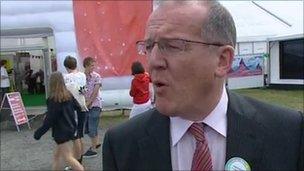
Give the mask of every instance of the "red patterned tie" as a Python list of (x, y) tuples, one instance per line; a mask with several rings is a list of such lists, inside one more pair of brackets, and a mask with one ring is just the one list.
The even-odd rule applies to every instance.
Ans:
[(196, 148), (193, 157), (191, 170), (194, 171), (211, 171), (212, 169), (212, 162), (211, 157), (206, 139), (205, 138), (203, 127), (203, 124), (201, 123), (193, 123), (189, 129), (190, 133), (195, 137), (196, 141)]

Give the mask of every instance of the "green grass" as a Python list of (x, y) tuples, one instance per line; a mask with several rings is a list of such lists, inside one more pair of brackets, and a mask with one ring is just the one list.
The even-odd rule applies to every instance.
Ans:
[(262, 101), (290, 108), (304, 112), (304, 90), (281, 90), (262, 88), (258, 88), (254, 89), (248, 89), (232, 90), (246, 96), (252, 97)]
[[(262, 101), (287, 107), (304, 112), (304, 90), (281, 90), (262, 88), (258, 88), (254, 89), (248, 89), (232, 90), (234, 91), (244, 95), (258, 99)], [(46, 104), (45, 99), (45, 94), (39, 94), (31, 95), (27, 93), (22, 93), (22, 97), (24, 104), (26, 107), (33, 106), (43, 106)], [(119, 110), (112, 113), (115, 115), (114, 113), (121, 113), (121, 111)], [(112, 112), (108, 112), (110, 116)]]
[(123, 114), (122, 110), (115, 110), (113, 111), (108, 111), (102, 112), (102, 114), (100, 122), (100, 127), (103, 128), (110, 128), (116, 125), (128, 120), (129, 116), (128, 117), (130, 110), (125, 110), (125, 113)]
[(46, 104), (45, 94), (34, 94), (32, 95), (27, 93), (23, 93), (21, 94), (23, 102), (25, 106), (25, 107), (34, 106), (45, 106)]

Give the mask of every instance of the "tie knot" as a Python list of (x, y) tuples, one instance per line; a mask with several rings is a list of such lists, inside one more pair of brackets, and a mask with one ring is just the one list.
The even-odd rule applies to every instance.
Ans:
[(194, 137), (197, 141), (203, 142), (205, 139), (203, 125), (202, 123), (194, 123), (190, 126), (189, 130), (190, 132)]

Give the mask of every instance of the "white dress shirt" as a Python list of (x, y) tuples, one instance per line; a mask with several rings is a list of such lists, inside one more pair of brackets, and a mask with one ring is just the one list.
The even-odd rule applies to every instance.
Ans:
[[(204, 119), (197, 123), (205, 123), (204, 129), (205, 137), (206, 137), (211, 155), (213, 170), (224, 170), (225, 161), (226, 153), (226, 144), (227, 122), (227, 115), (226, 115), (228, 104), (228, 98), (227, 93), (224, 87), (220, 101), (210, 114)], [(191, 170), (192, 160), (193, 156), (196, 146), (196, 141), (192, 134), (187, 131), (193, 122), (193, 121), (186, 120), (179, 117), (170, 117), (171, 148), (171, 154), (172, 170)]]

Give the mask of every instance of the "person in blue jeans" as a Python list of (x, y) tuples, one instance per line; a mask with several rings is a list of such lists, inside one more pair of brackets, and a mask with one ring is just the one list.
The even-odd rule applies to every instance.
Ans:
[(87, 108), (89, 110), (86, 115), (87, 116), (85, 129), (85, 133), (90, 137), (91, 141), (91, 147), (87, 150), (85, 154), (83, 154), (83, 158), (88, 158), (97, 156), (97, 148), (101, 147), (100, 140), (98, 134), (98, 128), (99, 124), (100, 116), (102, 109), (100, 94), (99, 94), (102, 84), (101, 82), (102, 80), (99, 74), (95, 72), (94, 71), (96, 61), (91, 57), (88, 57), (84, 59), (83, 64), (85, 71), (87, 81), (86, 84), (87, 90), (85, 94)]

